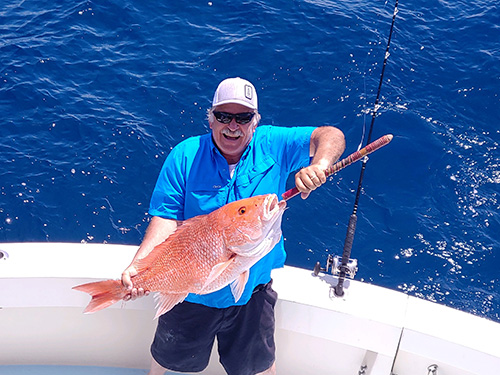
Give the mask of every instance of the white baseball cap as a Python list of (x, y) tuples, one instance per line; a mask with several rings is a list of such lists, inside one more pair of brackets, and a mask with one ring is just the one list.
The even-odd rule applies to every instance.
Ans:
[(238, 77), (234, 78), (229, 78), (222, 81), (218, 86), (213, 99), (212, 107), (228, 103), (235, 103), (240, 104), (255, 110), (258, 108), (256, 91), (254, 86), (248, 81)]

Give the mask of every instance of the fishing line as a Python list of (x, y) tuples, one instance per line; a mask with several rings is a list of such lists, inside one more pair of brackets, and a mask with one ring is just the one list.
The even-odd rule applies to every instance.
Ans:
[[(353, 210), (349, 220), (340, 267), (340, 271), (338, 283), (334, 289), (335, 295), (340, 296), (344, 296), (343, 286), (345, 278), (349, 270), (348, 263), (349, 263), (356, 226), (357, 220), (357, 213), (359, 204), (359, 200), (362, 188), (362, 184), (368, 158), (366, 155), (363, 159), (355, 199)], [(380, 106), (380, 95), (387, 61), (390, 55), (389, 50), (393, 32), (396, 15), (398, 12), (398, 0), (396, 0), (386, 49), (381, 73), (376, 98), (374, 104), (370, 126), (366, 144), (370, 144), (372, 136), (375, 119)]]
[[(363, 111), (362, 109), (363, 117), (363, 121), (362, 132), (359, 143), (357, 148), (358, 152), (363, 146), (363, 142), (364, 143), (367, 125), (366, 122), (366, 118), (368, 113), (368, 109), (367, 95), (368, 97), (366, 81), (367, 72), (366, 74), (367, 68), (368, 58), (373, 51), (373, 49), (371, 49), (367, 54), (363, 64), (363, 92), (362, 97), (365, 101), (365, 103), (363, 103)], [(384, 9), (388, 2), (388, 1), (387, 0), (384, 4)]]
[(372, 48), (367, 54), (364, 63), (362, 71), (363, 71), (363, 90), (362, 99), (364, 100), (362, 112), (363, 114), (363, 119), (362, 132), (359, 143), (357, 149), (358, 151), (362, 148), (364, 143), (367, 125), (366, 115), (369, 113), (368, 106), (367, 97), (368, 97), (366, 81), (367, 73), (368, 59), (373, 51)]

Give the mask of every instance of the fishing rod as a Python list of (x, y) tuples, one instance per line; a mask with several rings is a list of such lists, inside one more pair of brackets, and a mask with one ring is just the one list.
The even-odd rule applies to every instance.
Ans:
[[(342, 297), (344, 294), (343, 287), (346, 276), (353, 278), (357, 270), (357, 261), (350, 258), (357, 221), (357, 214), (362, 187), (362, 183), (368, 160), (368, 154), (388, 144), (392, 139), (393, 135), (386, 135), (373, 142), (371, 140), (375, 120), (380, 104), (380, 95), (386, 66), (389, 55), (390, 45), (394, 28), (395, 19), (398, 12), (398, 0), (396, 0), (386, 49), (379, 83), (376, 97), (368, 136), (365, 147), (330, 167), (326, 170), (327, 177), (345, 167), (363, 158), (363, 160), (354, 203), (353, 211), (349, 219), (342, 257), (328, 255), (326, 267), (323, 269), (318, 261), (314, 268), (314, 274), (318, 275), (320, 271), (327, 271), (331, 268), (331, 273), (338, 276), (338, 284), (333, 288), (335, 296)], [(297, 188), (293, 188), (283, 194), (283, 199), (287, 200), (299, 193)]]
[[(355, 199), (353, 210), (349, 220), (342, 257), (339, 266), (334, 269), (339, 271), (338, 283), (334, 288), (334, 292), (336, 296), (340, 297), (344, 295), (343, 286), (346, 275), (354, 277), (355, 269), (353, 268), (357, 268), (356, 262), (351, 261), (350, 258), (357, 220), (357, 213), (364, 174), (368, 159), (366, 156), (363, 160)], [(369, 132), (367, 139), (367, 144), (370, 144), (374, 124), (380, 104), (379, 104), (382, 85), (386, 66), (389, 55), (390, 44), (392, 37), (396, 15), (398, 12), (398, 0), (396, 0), (386, 49), (378, 88), (377, 94), (372, 113), (372, 117)], [(317, 264), (314, 271), (317, 274), (321, 268)], [(327, 264), (327, 270), (332, 261), (330, 257)]]

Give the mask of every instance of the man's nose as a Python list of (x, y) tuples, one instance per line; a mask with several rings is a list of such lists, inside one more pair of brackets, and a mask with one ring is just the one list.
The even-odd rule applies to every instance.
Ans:
[(239, 125), (237, 124), (235, 119), (233, 118), (229, 124), (228, 127), (231, 131), (234, 131), (238, 129)]

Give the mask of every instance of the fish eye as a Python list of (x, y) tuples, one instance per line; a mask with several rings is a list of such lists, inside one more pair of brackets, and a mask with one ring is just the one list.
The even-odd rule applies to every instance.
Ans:
[(238, 210), (238, 212), (241, 216), (242, 215), (246, 212), (246, 208), (244, 205), (242, 208), (241, 206)]

